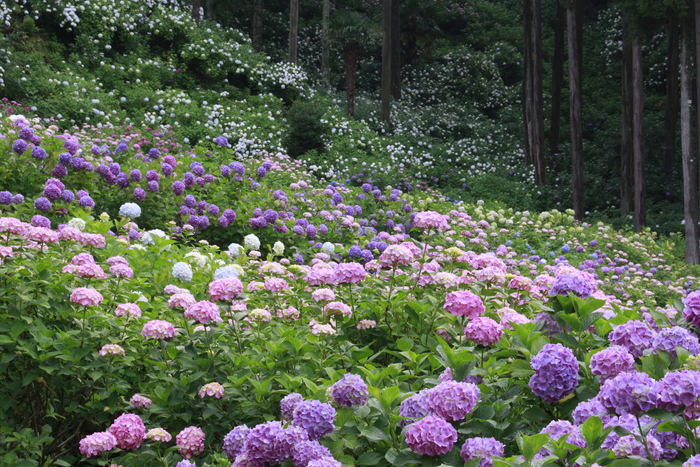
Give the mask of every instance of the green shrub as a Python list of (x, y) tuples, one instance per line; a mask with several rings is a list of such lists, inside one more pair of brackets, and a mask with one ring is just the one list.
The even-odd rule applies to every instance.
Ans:
[(325, 107), (317, 103), (309, 101), (296, 101), (288, 111), (287, 118), (289, 125), (289, 130), (283, 144), (287, 149), (289, 155), (296, 159), (310, 151), (317, 151), (318, 155), (326, 154), (326, 140), (329, 138), (330, 126), (322, 120), (325, 112)]

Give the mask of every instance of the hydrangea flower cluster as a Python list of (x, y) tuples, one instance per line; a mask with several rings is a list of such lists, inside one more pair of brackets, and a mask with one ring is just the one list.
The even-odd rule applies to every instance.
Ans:
[(131, 220), (138, 218), (141, 214), (141, 210), (140, 206), (134, 203), (124, 203), (119, 210), (119, 215), (127, 218)]
[(216, 279), (209, 284), (209, 292), (211, 301), (221, 300), (226, 301), (231, 300), (241, 294), (243, 290), (243, 286), (240, 280), (236, 277), (229, 277), (225, 278)]
[(503, 327), (494, 320), (488, 317), (480, 316), (468, 322), (464, 330), (465, 337), (475, 342), (477, 345), (488, 346), (496, 344), (500, 339), (503, 334)]
[(156, 339), (170, 338), (174, 337), (176, 332), (174, 326), (167, 321), (163, 320), (152, 320), (144, 324), (141, 334), (145, 339), (158, 338)]
[(618, 326), (608, 334), (608, 338), (611, 344), (625, 347), (635, 358), (639, 358), (645, 349), (652, 348), (657, 333), (649, 327), (646, 323), (637, 320), (633, 320)]
[(102, 452), (110, 451), (116, 447), (117, 443), (116, 437), (111, 432), (98, 432), (87, 436), (80, 440), (79, 447), (80, 452), (88, 458), (99, 455)]
[(344, 407), (350, 407), (354, 405), (362, 405), (366, 404), (369, 397), (368, 388), (366, 384), (359, 375), (347, 373), (338, 381), (329, 388), (331, 396), (335, 404)]
[(185, 282), (190, 282), (193, 277), (193, 272), (191, 268), (187, 263), (182, 262), (178, 262), (173, 265), (172, 272), (173, 277), (174, 277)]
[(219, 382), (213, 382), (203, 385), (198, 393), (198, 394), (202, 399), (208, 396), (213, 397), (220, 399), (224, 397), (224, 392), (225, 392), (224, 388)]
[(684, 305), (683, 318), (689, 323), (693, 324), (696, 328), (700, 328), (700, 291), (695, 291), (688, 294), (682, 301)]
[(211, 322), (220, 323), (224, 320), (221, 317), (221, 311), (217, 305), (207, 300), (203, 300), (195, 303), (188, 307), (184, 313), (185, 318), (193, 319), (202, 324), (206, 324)]
[(326, 435), (330, 434), (334, 429), (334, 425), (335, 409), (329, 404), (314, 400), (302, 401), (296, 408), (293, 415), (292, 424), (299, 426), (307, 431), (310, 440), (317, 440)]
[(616, 413), (619, 415), (630, 414), (634, 415), (657, 407), (658, 397), (656, 383), (648, 374), (634, 371), (622, 373), (606, 381), (601, 388), (598, 397), (602, 405), (606, 408), (609, 413)]
[(493, 467), (493, 457), (503, 457), (505, 445), (494, 438), (486, 437), (476, 437), (474, 438), (467, 438), (461, 448), (460, 452), (460, 456), (464, 462), (474, 459), (480, 459), (479, 467)]
[(245, 425), (241, 425), (233, 428), (224, 438), (222, 449), (228, 458), (234, 460), (243, 450), (250, 429)]
[(103, 296), (97, 290), (90, 288), (82, 287), (78, 287), (71, 293), (70, 298), (70, 302), (77, 303), (83, 306), (96, 306), (100, 304), (103, 300)]
[(435, 456), (449, 452), (457, 441), (457, 432), (454, 427), (443, 418), (429, 415), (414, 423), (406, 430), (405, 437), (406, 443), (410, 449), (419, 454), (424, 455)]
[(474, 319), (485, 313), (485, 306), (481, 298), (477, 295), (469, 291), (460, 291), (449, 292), (446, 297), (445, 308), (448, 312), (456, 316), (461, 316)]
[(657, 402), (659, 407), (665, 410), (674, 412), (684, 408), (686, 415), (693, 420), (700, 411), (700, 402), (697, 401), (700, 396), (700, 372), (691, 370), (682, 370), (667, 373), (657, 384), (656, 388), (658, 397)]
[(205, 434), (201, 429), (195, 426), (191, 426), (183, 429), (176, 437), (176, 442), (178, 446), (183, 446), (178, 450), (184, 459), (191, 459), (203, 452), (205, 448), (204, 444)]
[(479, 388), (475, 385), (471, 383), (458, 382), (452, 381), (446, 381), (429, 390), (426, 395), (426, 406), (431, 413), (448, 421), (456, 421), (465, 419), (468, 414), (472, 412), (478, 401), (481, 395)]
[(120, 449), (131, 450), (135, 450), (139, 448), (145, 435), (145, 426), (140, 417), (134, 414), (123, 414), (117, 418), (109, 428), (109, 432), (116, 438), (116, 444)]
[(528, 383), (534, 393), (548, 403), (554, 403), (575, 390), (578, 384), (578, 375), (579, 365), (572, 351), (560, 344), (546, 344), (531, 361), (531, 367), (535, 372)]
[(590, 362), (590, 367), (593, 374), (601, 377), (601, 383), (623, 372), (628, 372), (634, 370), (634, 357), (629, 353), (625, 347), (617, 345), (613, 345), (598, 352), (591, 357)]
[(565, 273), (557, 276), (549, 292), (550, 296), (562, 295), (566, 296), (569, 292), (573, 293), (580, 298), (586, 298), (591, 296), (596, 290), (595, 283), (590, 280), (579, 273)]

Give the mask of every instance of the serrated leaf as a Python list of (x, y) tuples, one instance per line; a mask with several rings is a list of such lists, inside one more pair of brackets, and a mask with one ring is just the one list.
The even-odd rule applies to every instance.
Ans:
[(366, 452), (359, 456), (356, 462), (356, 465), (376, 465), (380, 460), (384, 458), (384, 456), (377, 452)]
[(369, 440), (374, 442), (381, 441), (386, 441), (391, 442), (391, 438), (388, 434), (376, 427), (371, 426), (361, 428), (361, 435)]

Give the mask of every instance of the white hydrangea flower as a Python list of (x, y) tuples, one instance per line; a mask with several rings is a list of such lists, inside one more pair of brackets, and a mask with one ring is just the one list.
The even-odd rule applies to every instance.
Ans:
[(285, 252), (285, 247), (283, 243), (279, 241), (277, 241), (273, 246), (272, 251), (277, 255), (281, 255)]
[(86, 223), (83, 219), (77, 218), (73, 218), (66, 224), (70, 227), (75, 228), (81, 231), (86, 227)]
[(328, 255), (332, 255), (335, 251), (335, 245), (329, 242), (324, 242), (321, 248), (322, 252)]
[(241, 255), (242, 254), (244, 250), (242, 246), (240, 244), (236, 243), (231, 243), (228, 247), (229, 252), (230, 252), (233, 257), (237, 257)]
[(260, 247), (260, 242), (259, 238), (255, 235), (254, 234), (250, 234), (244, 237), (244, 244), (247, 249), (250, 250), (258, 251)]

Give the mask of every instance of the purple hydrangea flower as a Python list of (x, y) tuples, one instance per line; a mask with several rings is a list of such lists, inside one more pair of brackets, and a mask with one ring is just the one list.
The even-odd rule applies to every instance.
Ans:
[(148, 182), (147, 183), (147, 187), (148, 191), (154, 193), (159, 191), (159, 184), (157, 181), (153, 180)]
[(63, 165), (66, 166), (71, 165), (72, 157), (70, 153), (66, 152), (60, 154), (58, 159), (58, 163)]
[(683, 316), (687, 323), (691, 323), (696, 326), (696, 328), (700, 327), (700, 291), (696, 291), (689, 294), (682, 300), (684, 305)]
[(263, 466), (265, 462), (271, 465), (276, 464), (278, 460), (275, 452), (273, 448), (276, 438), (283, 430), (281, 423), (277, 421), (273, 421), (262, 424), (260, 424), (247, 431), (247, 437), (244, 443), (242, 452), (246, 454), (251, 465), (256, 465)]
[(12, 146), (13, 151), (17, 153), (19, 155), (21, 155), (27, 150), (28, 146), (27, 142), (21, 139), (17, 139), (19, 140), (15, 140)]
[(175, 181), (172, 185), (172, 190), (173, 194), (177, 196), (181, 196), (184, 193), (185, 189), (185, 185), (183, 182), (179, 181)]
[(359, 375), (348, 373), (330, 387), (330, 393), (333, 400), (338, 406), (350, 407), (354, 405), (362, 405), (366, 404), (369, 397), (368, 388), (366, 384)]
[[(427, 401), (427, 395), (430, 390), (429, 389), (425, 389), (403, 400), (399, 407), (399, 416), (415, 419), (419, 419), (431, 414)], [(400, 423), (402, 427), (404, 427), (415, 422), (415, 420), (401, 420)]]
[(303, 401), (302, 395), (298, 393), (290, 393), (281, 400), (280, 403), (281, 411), (283, 420), (287, 421), (291, 421), (293, 418), (294, 412), (299, 404)]
[(581, 298), (586, 298), (591, 296), (595, 291), (595, 284), (588, 278), (579, 273), (565, 273), (557, 276), (548, 294), (553, 297), (557, 295), (566, 295), (571, 291)]
[(465, 337), (475, 342), (477, 345), (488, 346), (496, 344), (500, 339), (503, 333), (503, 326), (502, 326), (494, 320), (488, 317), (480, 316), (470, 321), (469, 322), (464, 329)]
[(460, 456), (464, 462), (474, 459), (480, 459), (479, 467), (493, 467), (493, 457), (503, 457), (505, 445), (494, 438), (486, 437), (476, 437), (474, 438), (467, 438), (460, 451)]
[(700, 411), (700, 403), (697, 401), (700, 396), (700, 372), (689, 370), (681, 370), (667, 373), (657, 384), (656, 389), (658, 398), (657, 401), (659, 408), (674, 412), (684, 408), (687, 414), (694, 420)]
[(451, 450), (457, 440), (457, 432), (453, 426), (444, 419), (439, 417), (429, 415), (411, 425), (406, 431), (405, 437), (406, 443), (410, 449), (419, 454), (424, 455), (434, 456), (447, 453)]
[(426, 396), (426, 404), (431, 413), (449, 421), (463, 420), (475, 407), (481, 395), (479, 388), (475, 384), (451, 381), (446, 381), (436, 386), (429, 391)]
[(51, 210), (52, 206), (52, 204), (50, 200), (45, 197), (40, 197), (35, 200), (34, 205), (35, 209), (37, 209), (44, 212)]
[(37, 227), (41, 227), (50, 229), (51, 227), (51, 221), (47, 218), (44, 216), (38, 215), (34, 215), (31, 220), (31, 222), (32, 226)]
[(242, 452), (243, 448), (248, 436), (250, 429), (245, 425), (241, 425), (233, 428), (224, 438), (222, 449), (229, 459), (235, 459), (238, 454)]
[(624, 324), (617, 326), (613, 331), (609, 333), (608, 338), (611, 344), (624, 346), (635, 358), (640, 357), (645, 349), (652, 348), (656, 336), (656, 332), (650, 328), (647, 324), (641, 321), (633, 320)]
[(613, 377), (623, 372), (628, 372), (634, 370), (634, 359), (633, 355), (629, 353), (625, 347), (617, 345), (613, 345), (598, 352), (591, 357), (590, 362), (591, 372), (595, 375), (601, 376), (601, 382)]
[(85, 196), (79, 199), (79, 204), (84, 208), (94, 208), (95, 204), (94, 200), (89, 196)]
[(296, 446), (305, 441), (309, 441), (308, 434), (304, 429), (298, 426), (292, 425), (277, 434), (273, 446), (273, 451), (278, 463), (283, 463), (286, 459), (291, 457)]
[(278, 213), (271, 209), (269, 209), (264, 212), (263, 216), (269, 224), (270, 223), (274, 223), (278, 218)]
[(546, 402), (553, 403), (570, 394), (575, 390), (578, 384), (578, 375), (579, 365), (572, 351), (560, 344), (546, 344), (531, 361), (531, 366), (535, 372), (528, 383), (534, 394), (540, 397)]
[(331, 452), (317, 441), (304, 441), (295, 446), (291, 456), (293, 464), (297, 467), (306, 467), (311, 461), (332, 456)]
[(32, 157), (42, 162), (45, 158), (46, 160), (47, 155), (46, 151), (41, 147), (38, 146), (33, 148), (32, 153)]
[(50, 200), (53, 201), (60, 199), (64, 188), (62, 186), (55, 184), (47, 184), (43, 191), (44, 196)]
[(635, 415), (640, 412), (646, 411), (656, 407), (658, 402), (658, 395), (655, 381), (650, 376), (645, 373), (635, 372), (626, 372), (618, 375), (613, 378), (606, 381), (601, 388), (598, 397), (600, 401), (606, 408), (609, 413), (617, 413), (618, 415), (629, 414)]
[(335, 415), (335, 409), (329, 404), (314, 400), (301, 402), (294, 411), (292, 423), (303, 428), (308, 432), (310, 440), (317, 440), (333, 431), (334, 427), (333, 423)]
[(572, 417), (576, 425), (581, 425), (589, 418), (592, 416), (597, 416), (604, 421), (611, 416), (607, 415), (607, 410), (596, 396), (595, 398), (579, 403), (572, 413)]
[(677, 326), (661, 329), (657, 334), (653, 342), (653, 348), (658, 351), (663, 351), (669, 354), (672, 358), (676, 358), (676, 347), (680, 347), (685, 349), (692, 355), (698, 355), (700, 352), (700, 343), (698, 337), (685, 328)]
[(0, 205), (7, 205), (11, 204), (13, 197), (12, 193), (8, 191), (0, 191)]
[(138, 187), (134, 189), (134, 198), (138, 201), (143, 201), (146, 197), (146, 191), (142, 189), (144, 188)]

